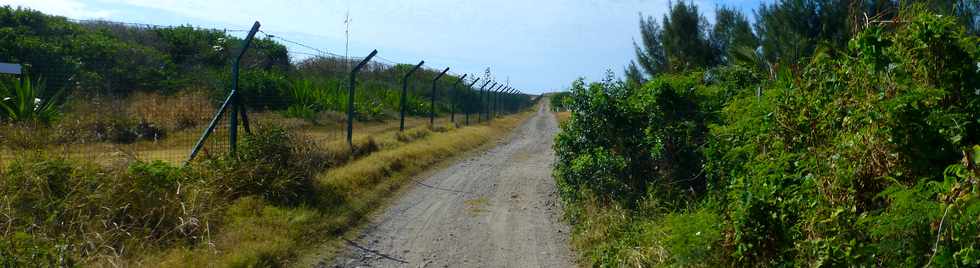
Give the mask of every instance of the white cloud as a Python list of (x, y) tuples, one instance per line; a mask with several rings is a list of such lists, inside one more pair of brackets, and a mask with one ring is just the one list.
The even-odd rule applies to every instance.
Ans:
[(98, 9), (92, 8), (78, 0), (3, 0), (0, 5), (5, 5), (18, 6), (38, 10), (45, 13), (63, 16), (71, 18), (80, 19), (108, 18), (114, 13), (110, 10)]

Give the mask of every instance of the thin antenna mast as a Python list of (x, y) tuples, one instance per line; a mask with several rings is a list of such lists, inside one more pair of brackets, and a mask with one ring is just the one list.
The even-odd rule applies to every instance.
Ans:
[(345, 62), (347, 66), (347, 71), (350, 72), (350, 67), (351, 62), (349, 56), (349, 49), (350, 29), (350, 25), (352, 21), (350, 17), (350, 13), (348, 8), (345, 14), (345, 18), (344, 22), (346, 26), (345, 35)]

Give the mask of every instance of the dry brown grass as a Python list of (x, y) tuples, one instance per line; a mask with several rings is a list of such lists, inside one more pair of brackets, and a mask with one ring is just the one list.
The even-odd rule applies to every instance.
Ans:
[[(179, 117), (187, 118), (190, 113), (164, 110), (168, 103), (173, 104), (177, 102), (191, 103), (202, 100), (198, 93), (190, 93), (173, 96), (161, 96), (156, 94), (140, 93), (127, 100), (91, 99), (85, 102), (79, 101), (68, 104), (65, 118), (55, 125), (0, 125), (0, 167), (19, 154), (31, 151), (43, 151), (74, 160), (85, 160), (108, 165), (123, 161), (141, 160), (148, 161), (162, 161), (178, 165), (185, 161), (214, 111), (197, 111), (198, 119), (206, 118), (196, 126), (178, 130), (168, 130), (161, 139), (139, 139), (130, 143), (113, 142), (96, 137), (95, 129), (117, 124), (132, 124), (135, 116), (141, 116), (151, 121), (157, 120), (165, 125), (177, 126), (178, 122), (189, 122), (174, 119)], [(398, 120), (363, 122), (355, 122), (354, 151), (344, 141), (346, 135), (343, 120), (324, 121), (314, 124), (305, 120), (285, 117), (277, 112), (260, 112), (249, 114), (253, 123), (262, 124), (271, 122), (304, 136), (324, 148), (333, 160), (328, 166), (336, 166), (383, 148), (391, 148), (428, 135), (428, 119), (420, 117), (406, 117), (407, 130), (403, 133), (398, 132)], [(227, 146), (228, 140), (226, 123), (222, 123), (210, 139), (201, 155), (205, 156), (223, 153), (227, 149), (210, 146)], [(448, 125), (448, 116), (436, 119), (437, 124)], [(437, 127), (445, 131), (450, 126)]]
[(563, 123), (569, 120), (570, 119), (571, 113), (567, 111), (563, 111), (565, 112), (557, 112), (555, 113), (559, 124)]
[(141, 121), (154, 123), (169, 130), (180, 130), (202, 125), (206, 124), (211, 118), (216, 110), (207, 95), (203, 90), (186, 90), (171, 96), (165, 96), (158, 93), (150, 93), (140, 92), (133, 95), (127, 102), (127, 112), (133, 117)]

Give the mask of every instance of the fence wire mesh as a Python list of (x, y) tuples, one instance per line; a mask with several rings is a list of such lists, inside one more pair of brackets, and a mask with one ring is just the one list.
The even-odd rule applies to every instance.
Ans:
[[(98, 21), (69, 21), (77, 31), (85, 31), (88, 39), (72, 41), (86, 46), (85, 54), (25, 49), (28, 53), (0, 55), (0, 62), (12, 62), (24, 65), (25, 75), (2, 77), (5, 89), (22, 88), (29, 82), (37, 107), (50, 103), (54, 108), (51, 115), (40, 115), (40, 107), (29, 120), (0, 115), (0, 167), (23, 154), (43, 153), (106, 164), (135, 160), (183, 163), (208, 127), (231, 90), (231, 60), (241, 49), (244, 30), (205, 29), (186, 26), (171, 27)], [(239, 83), (239, 95), (252, 129), (273, 124), (300, 134), (326, 146), (347, 146), (344, 142), (350, 69), (363, 58), (345, 57), (272, 33), (260, 32), (242, 59)], [(435, 82), (433, 92), (433, 79), (443, 70), (425, 66), (409, 76), (405, 99), (405, 129), (429, 127), (429, 110), (435, 109), (434, 128), (445, 129), (476, 122), (480, 113), (491, 107), (488, 96), (481, 96), (478, 88), (468, 88), (476, 75), (458, 83), (461, 76), (451, 72)], [(405, 64), (378, 57), (366, 65), (356, 77), (354, 139), (396, 134), (399, 129), (403, 79), (415, 64)], [(234, 110), (229, 107), (218, 119), (197, 156), (199, 160), (227, 155), (230, 147), (230, 121)], [(241, 123), (238, 130), (240, 140), (248, 135)], [(51, 46), (75, 46), (79, 44), (55, 43)], [(455, 123), (450, 121), (450, 112), (455, 112)]]

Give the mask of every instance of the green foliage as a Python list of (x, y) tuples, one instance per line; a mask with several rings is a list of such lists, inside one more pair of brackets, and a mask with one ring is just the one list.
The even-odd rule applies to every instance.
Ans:
[(720, 62), (730, 62), (731, 55), (734, 53), (734, 49), (741, 47), (747, 47), (753, 49), (758, 46), (758, 39), (752, 31), (752, 29), (745, 15), (735, 9), (726, 7), (716, 8), (715, 15), (715, 23), (709, 35), (709, 39), (712, 47), (720, 57)]
[[(227, 86), (221, 83), (227, 72), (233, 50), (237, 49), (241, 40), (221, 31), (200, 29), (189, 26), (166, 28), (140, 28), (108, 22), (96, 22), (74, 23), (63, 17), (49, 16), (33, 10), (3, 6), (0, 10), (0, 57), (6, 61), (24, 64), (29, 73), (44, 76), (49, 84), (62, 88), (69, 94), (108, 94), (117, 96), (130, 94), (135, 91), (152, 91), (168, 93), (187, 88), (203, 88), (215, 90), (227, 90)], [(281, 75), (291, 69), (285, 47), (269, 40), (261, 39), (255, 41), (243, 61), (244, 69), (274, 72)], [(269, 83), (256, 82), (244, 92), (262, 97), (269, 96)], [(244, 86), (257, 79), (249, 79), (249, 73), (243, 73)], [(256, 78), (268, 80), (267, 74), (259, 73)], [(49, 98), (53, 92), (42, 92), (43, 99)]]
[(709, 266), (713, 262), (724, 259), (721, 253), (723, 237), (722, 230), (722, 217), (714, 212), (706, 210), (701, 210), (689, 213), (671, 213), (663, 216), (661, 221), (647, 227), (651, 236), (663, 236), (647, 238), (654, 241), (662, 241), (663, 246), (671, 257), (670, 264), (687, 267), (692, 266)]
[[(284, 74), (274, 70), (253, 69), (255, 70), (243, 70), (239, 82), (239, 88), (242, 100), (252, 109), (264, 110), (269, 109), (273, 110), (286, 108), (289, 104), (286, 92), (290, 85), (290, 83)], [(227, 90), (220, 90), (221, 94), (226, 94)], [(230, 76), (229, 79), (223, 81), (230, 81)]]
[(49, 122), (57, 118), (60, 114), (56, 101), (59, 96), (56, 95), (46, 100), (40, 98), (45, 87), (43, 81), (38, 80), (32, 84), (30, 78), (25, 78), (21, 81), (11, 79), (4, 81), (0, 81), (0, 121), (7, 120), (15, 122), (34, 121), (45, 123)]
[[(712, 42), (708, 39), (706, 19), (700, 14), (696, 5), (679, 0), (662, 19), (662, 23), (658, 23), (653, 17), (641, 18), (640, 22), (643, 48), (634, 44), (639, 64), (645, 70), (647, 75), (652, 77), (662, 73), (688, 71), (712, 66), (720, 62), (720, 54), (712, 46)], [(736, 25), (719, 24), (719, 27), (736, 27)], [(738, 30), (717, 29), (716, 32), (725, 32)], [(724, 38), (720, 35), (715, 38)]]
[(251, 196), (284, 206), (312, 204), (312, 176), (323, 169), (327, 159), (322, 151), (273, 125), (255, 128), (255, 133), (243, 140), (238, 157), (206, 160), (202, 163), (180, 168), (163, 162), (133, 162), (121, 168), (108, 167), (34, 154), (21, 155), (7, 167), (0, 169), (0, 214), (6, 215), (4, 224), (0, 226), (0, 264), (11, 266), (30, 264), (71, 265), (75, 263), (88, 263), (97, 259), (157, 250), (178, 245), (193, 245), (206, 240), (215, 227), (225, 224), (222, 214), (227, 203)]
[[(923, 7), (905, 9), (898, 15), (904, 23), (869, 27), (852, 37), (845, 49), (834, 44), (837, 33), (823, 29), (806, 38), (828, 41), (830, 45), (813, 45), (812, 54), (793, 68), (765, 69), (742, 63), (692, 73), (659, 75), (636, 90), (616, 83), (573, 83), (568, 109), (573, 113), (556, 138), (555, 176), (562, 196), (573, 212), (595, 205), (627, 218), (621, 222), (607, 222), (619, 232), (584, 248), (596, 266), (632, 264), (630, 258), (646, 265), (713, 266), (691, 261), (698, 259), (741, 266), (913, 266), (972, 267), (977, 265), (980, 187), (978, 183), (980, 146), (980, 92), (980, 41), (953, 17), (936, 15)], [(816, 11), (804, 1), (791, 5), (779, 1), (779, 16)], [(583, 217), (602, 217), (585, 213), (570, 213), (574, 223), (603, 229)], [(576, 237), (594, 235), (576, 228)], [(710, 236), (700, 238), (692, 235), (705, 230)], [(649, 250), (629, 251), (629, 247)], [(595, 197), (598, 204), (587, 203)]]
[(257, 128), (253, 134), (245, 137), (241, 144), (237, 156), (233, 158), (214, 161), (209, 167), (216, 170), (211, 181), (216, 189), (222, 189), (222, 194), (233, 198), (237, 198), (251, 195), (258, 195), (272, 202), (283, 204), (297, 204), (308, 201), (312, 192), (312, 177), (316, 169), (300, 165), (314, 159), (300, 159), (311, 156), (301, 154), (304, 148), (294, 136), (277, 126), (262, 126)]
[(648, 83), (643, 88), (631, 89), (618, 82), (593, 83), (587, 86), (580, 79), (572, 85), (570, 100), (565, 102), (573, 113), (570, 120), (556, 138), (555, 148), (558, 159), (556, 173), (563, 191), (567, 193), (588, 189), (609, 198), (623, 200), (635, 200), (651, 191), (667, 195), (677, 195), (683, 193), (673, 189), (681, 189), (699, 192), (705, 190), (704, 177), (696, 171), (703, 159), (697, 152), (707, 130), (704, 123), (705, 116), (694, 101), (697, 73), (690, 76), (664, 76)]
[(669, 71), (685, 71), (712, 66), (718, 63), (719, 55), (713, 49), (707, 37), (706, 20), (700, 13), (696, 4), (679, 1), (670, 8), (669, 14), (664, 16), (662, 24), (663, 29), (661, 40), (666, 56)]
[(810, 56), (817, 48), (820, 43), (828, 44), (832, 48), (840, 48), (845, 46), (854, 22), (850, 19), (851, 12), (850, 8), (861, 6), (848, 4), (835, 0), (782, 0), (771, 3), (762, 3), (756, 11), (757, 15), (755, 29), (760, 39), (766, 59), (771, 62), (777, 62), (787, 65), (794, 65), (802, 58)]
[[(3, 6), (0, 10), (0, 56), (5, 61), (23, 64), (27, 72), (44, 77), (53, 90), (39, 91), (35, 94), (42, 100), (51, 100), (61, 90), (73, 99), (106, 96), (112, 98), (124, 97), (136, 92), (160, 93), (164, 95), (180, 94), (186, 90), (205, 90), (213, 102), (218, 103), (226, 97), (231, 87), (230, 64), (241, 48), (242, 40), (223, 31), (184, 26), (147, 28), (110, 22), (73, 22), (61, 17), (46, 15), (33, 10)], [(239, 85), (240, 98), (251, 110), (277, 110), (288, 116), (315, 120), (320, 112), (331, 111), (346, 112), (348, 104), (349, 63), (341, 58), (312, 57), (293, 64), (285, 46), (267, 38), (256, 38), (242, 58)], [(360, 72), (355, 93), (356, 119), (365, 121), (390, 118), (401, 109), (401, 78), (412, 66), (404, 65), (388, 66), (371, 62)], [(484, 105), (472, 89), (451, 88), (458, 78), (448, 75), (437, 82), (435, 113), (440, 114), (448, 112), (453, 101), (456, 109), (471, 112), (482, 110)], [(407, 115), (428, 115), (430, 109), (431, 81), (439, 71), (422, 68), (411, 77), (405, 106)], [(133, 141), (125, 137), (118, 140)]]
[[(637, 64), (641, 67), (647, 76), (655, 76), (669, 71), (669, 69), (666, 52), (663, 45), (663, 37), (662, 28), (655, 18), (650, 17), (640, 19), (640, 30), (642, 43), (642, 47), (634, 42), (634, 49), (637, 60)], [(633, 74), (633, 81), (636, 81), (636, 74)]]
[(570, 101), (571, 92), (559, 92), (550, 94), (549, 98), (551, 106), (553, 111), (560, 112), (568, 110), (568, 104), (565, 102)]
[(283, 115), (287, 117), (304, 119), (308, 121), (316, 123), (317, 117), (317, 112), (312, 106), (306, 105), (294, 104), (289, 106), (283, 114)]

